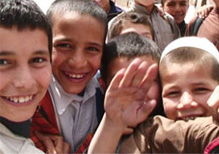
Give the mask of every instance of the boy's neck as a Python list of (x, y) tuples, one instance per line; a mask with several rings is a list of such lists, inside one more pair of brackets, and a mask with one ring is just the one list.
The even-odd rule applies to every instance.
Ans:
[(108, 14), (110, 11), (110, 3), (106, 3), (108, 4), (104, 7), (105, 12)]
[(22, 122), (14, 122), (2, 117), (0, 117), (0, 123), (1, 123), (6, 127), (12, 132), (17, 135), (27, 138), (30, 138), (30, 127), (31, 123), (30, 119), (26, 121)]
[(149, 5), (145, 5), (138, 3), (137, 4), (142, 6), (146, 9), (148, 13), (151, 13), (154, 7), (154, 4)]
[(150, 13), (151, 13), (154, 7), (154, 4), (151, 5), (147, 6), (146, 7), (147, 11)]

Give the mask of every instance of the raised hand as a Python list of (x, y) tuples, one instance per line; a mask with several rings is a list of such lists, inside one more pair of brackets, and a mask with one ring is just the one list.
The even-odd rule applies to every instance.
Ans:
[(211, 113), (216, 124), (219, 124), (219, 86), (217, 86), (214, 90), (212, 94), (208, 100), (207, 103), (208, 104), (210, 113)]
[[(110, 85), (107, 90), (105, 98), (105, 107), (106, 115), (112, 122), (116, 122), (116, 125), (124, 128), (124, 133), (131, 133), (133, 128), (138, 124), (146, 119), (156, 105), (157, 95), (151, 97), (147, 94), (150, 89), (154, 88), (156, 81), (158, 68), (156, 64), (151, 65), (145, 61), (141, 61), (140, 59), (135, 59), (129, 66), (126, 70), (119, 71), (113, 79)], [(159, 93), (159, 91), (154, 91), (154, 93)]]
[(120, 139), (123, 134), (128, 134), (133, 132), (133, 128), (138, 124), (146, 119), (156, 105), (156, 100), (158, 95), (153, 95), (149, 94), (151, 91), (159, 93), (159, 91), (155, 91), (156, 81), (158, 68), (157, 64), (150, 65), (147, 61), (142, 61), (139, 59), (135, 59), (128, 67), (127, 69), (120, 70), (115, 76), (111, 82), (107, 90), (105, 98), (105, 113), (99, 126), (92, 140), (89, 148), (87, 153), (114, 153)]

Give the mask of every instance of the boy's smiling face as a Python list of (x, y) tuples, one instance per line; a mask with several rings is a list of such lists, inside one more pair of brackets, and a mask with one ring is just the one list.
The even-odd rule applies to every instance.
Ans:
[(181, 119), (187, 120), (199, 116), (205, 116), (209, 115), (207, 108), (207, 101), (214, 89), (218, 84), (218, 82), (211, 78), (211, 66), (207, 67), (200, 66), (190, 63), (183, 64), (179, 64), (173, 63), (175, 64), (171, 64), (171, 67), (165, 67), (160, 71), (163, 89), (162, 96), (165, 112), (168, 118), (176, 120)]
[(70, 12), (65, 14), (61, 17), (57, 15), (53, 15), (53, 47), (52, 60), (53, 74), (66, 93), (77, 94), (81, 93), (88, 83), (93, 77), (96, 73), (100, 66), (103, 49), (104, 40), (105, 36), (105, 25), (91, 16), (86, 14), (82, 15), (75, 13)]
[(51, 68), (50, 57), (48, 47), (48, 38), (45, 32), (41, 30), (37, 29), (33, 30), (27, 29), (20, 31), (15, 27), (9, 29), (0, 27), (0, 88), (0, 116), (4, 117), (12, 121), (19, 122), (24, 121), (32, 117), (35, 111), (38, 104), (44, 96), (47, 90), (51, 77)]
[(177, 24), (179, 24), (183, 22), (187, 12), (189, 5), (189, 1), (187, 0), (165, 0), (163, 8), (165, 12), (166, 12), (173, 16), (175, 21), (176, 21)]

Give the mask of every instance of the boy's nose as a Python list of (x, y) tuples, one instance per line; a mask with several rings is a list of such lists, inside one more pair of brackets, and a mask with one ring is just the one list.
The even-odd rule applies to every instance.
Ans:
[(179, 4), (177, 4), (175, 8), (176, 10), (180, 10), (180, 8), (181, 8)]
[(189, 93), (189, 92), (185, 92), (181, 95), (180, 100), (180, 102), (177, 107), (178, 109), (183, 108), (190, 107), (193, 101), (193, 97), (192, 94)]
[(73, 55), (72, 56), (69, 60), (69, 65), (73, 67), (80, 68), (84, 67), (86, 65), (87, 61), (85, 55), (81, 53), (76, 53)]
[(18, 69), (18, 70), (13, 81), (14, 86), (17, 88), (24, 88), (29, 89), (34, 86), (35, 82), (36, 84), (34, 76), (31, 74), (34, 72), (30, 72), (32, 71), (28, 68), (21, 68), (23, 69)]

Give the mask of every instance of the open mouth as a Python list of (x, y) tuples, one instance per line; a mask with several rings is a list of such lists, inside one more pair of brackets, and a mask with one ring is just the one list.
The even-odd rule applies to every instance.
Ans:
[(202, 117), (202, 115), (192, 115), (192, 116), (178, 117), (177, 120), (182, 120), (186, 121), (193, 120), (198, 117)]
[(2, 97), (5, 99), (11, 102), (12, 103), (21, 104), (29, 102), (32, 100), (33, 100), (34, 95), (33, 97), (33, 95), (29, 95), (29, 96), (14, 97)]
[(82, 74), (76, 74), (66, 73), (65, 71), (65, 75), (71, 78), (71, 79), (78, 80), (84, 79), (87, 75), (89, 73), (85, 74), (86, 73)]

